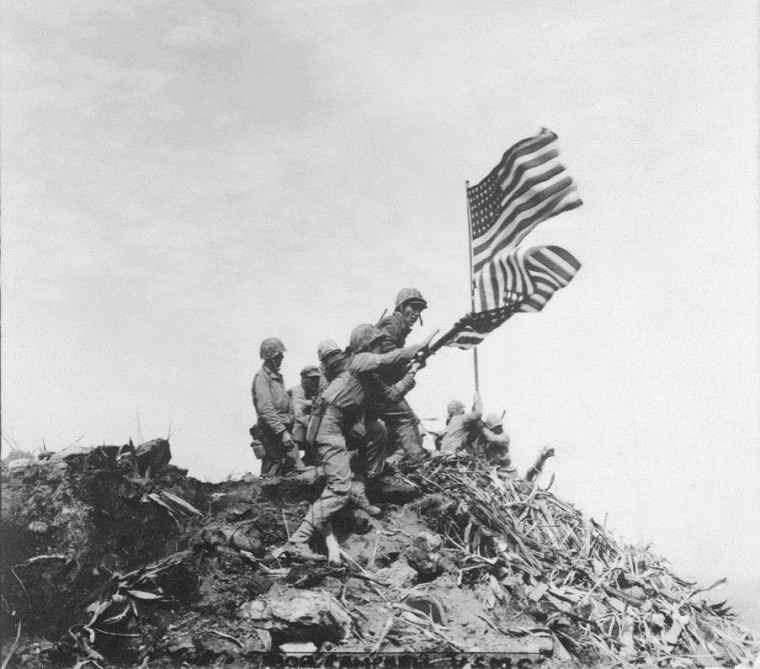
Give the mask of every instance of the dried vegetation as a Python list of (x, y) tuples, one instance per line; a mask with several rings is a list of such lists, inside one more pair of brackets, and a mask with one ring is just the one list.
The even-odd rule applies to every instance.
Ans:
[(629, 546), (547, 490), (468, 457), (448, 456), (434, 459), (424, 476), (408, 479), (420, 489), (417, 500), (403, 506), (379, 499), (384, 515), (373, 520), (357, 509), (349, 509), (334, 523), (345, 559), (342, 567), (274, 559), (270, 550), (286, 540), (324, 484), (318, 477), (264, 480), (251, 476), (218, 484), (200, 483), (167, 463), (168, 445), (158, 444), (156, 460), (135, 458), (140, 449), (92, 448), (51, 462), (20, 461), (2, 470), (2, 593), (3, 667), (60, 668), (257, 666), (263, 657), (329, 665), (344, 652), (354, 658), (417, 657), (424, 652), (442, 654), (455, 663), (462, 654), (477, 652), (523, 661), (522, 666), (750, 666), (758, 652), (758, 636), (740, 626), (725, 605), (708, 604), (701, 596), (705, 590), (675, 575), (667, 563), (644, 547)]

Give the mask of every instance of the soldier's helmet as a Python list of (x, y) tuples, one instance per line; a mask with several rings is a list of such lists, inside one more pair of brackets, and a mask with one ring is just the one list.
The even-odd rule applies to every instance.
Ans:
[(494, 429), (496, 427), (503, 425), (503, 421), (500, 416), (500, 415), (495, 413), (491, 413), (486, 417), (485, 424), (486, 428), (490, 429)]
[(465, 407), (461, 401), (457, 400), (452, 400), (447, 406), (447, 411), (448, 415), (452, 416), (463, 412)]
[(269, 360), (275, 357), (276, 355), (284, 353), (286, 349), (282, 341), (277, 338), (268, 338), (263, 340), (260, 347), (260, 358), (264, 360)]
[(307, 365), (301, 370), (300, 374), (302, 378), (309, 377), (317, 377), (321, 376), (321, 373), (317, 366), (311, 365)]
[(340, 352), (341, 350), (335, 341), (330, 339), (326, 339), (321, 342), (318, 346), (318, 350), (317, 352), (319, 361), (323, 361), (328, 355)]
[(359, 353), (368, 351), (378, 342), (384, 338), (384, 333), (375, 326), (368, 323), (357, 325), (352, 331), (350, 339), (350, 347), (353, 353)]
[(410, 304), (419, 306), (421, 311), (427, 307), (427, 303), (418, 289), (414, 288), (404, 288), (397, 294), (395, 305), (395, 309), (398, 310), (408, 303)]

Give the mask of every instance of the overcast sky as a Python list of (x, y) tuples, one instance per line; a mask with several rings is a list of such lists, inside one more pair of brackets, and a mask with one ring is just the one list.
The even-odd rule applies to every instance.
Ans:
[[(431, 305), (413, 339), (449, 326), (469, 308), (465, 180), (480, 181), (513, 143), (546, 127), (558, 133), (564, 163), (576, 179), (584, 206), (541, 225), (527, 242), (560, 244), (584, 263), (576, 279), (539, 314), (517, 315), (480, 347), (481, 387), (487, 411), (505, 411), (514, 461), (523, 472), (543, 444), (557, 443), (557, 458), (549, 464), (558, 493), (633, 542), (650, 541), (684, 573), (706, 580), (723, 576), (760, 582), (759, 320), (757, 11), (747, 1), (411, 2), (36, 1), (5, 3), (2, 60), (2, 430), (23, 448), (61, 449), (83, 435), (82, 444), (123, 443), (137, 434), (137, 415), (146, 439), (170, 434), (175, 463), (213, 481), (254, 468), (247, 430), (255, 419), (249, 392), (262, 338), (279, 335), (289, 347), (283, 370), (290, 385), (326, 336), (346, 345), (352, 326), (377, 319), (403, 286), (417, 286)], [(472, 354), (446, 349), (429, 362), (409, 400), (423, 417), (441, 416), (449, 399), (470, 400), (473, 391)]]

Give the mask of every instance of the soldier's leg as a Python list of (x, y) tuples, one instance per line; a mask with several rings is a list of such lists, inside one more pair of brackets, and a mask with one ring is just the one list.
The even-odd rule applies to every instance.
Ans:
[(371, 478), (378, 476), (382, 473), (387, 453), (388, 439), (388, 431), (385, 425), (377, 419), (367, 419), (364, 424), (366, 429), (366, 435), (363, 441), (359, 445), (355, 470), (359, 473)]
[(291, 537), (291, 543), (306, 543), (311, 537), (315, 530), (321, 532), (326, 521), (348, 504), (351, 487), (351, 473), (348, 452), (345, 446), (345, 440), (341, 434), (333, 435), (324, 435), (320, 433), (317, 449), (327, 480), (326, 485), (320, 497), (312, 505), (298, 530)]
[(418, 426), (419, 422), (417, 416), (406, 401), (406, 399), (388, 408), (383, 415), (383, 419), (386, 425), (388, 434), (388, 454), (392, 453), (401, 448), (403, 452), (404, 460), (411, 464), (418, 464), (424, 460), (426, 453), (422, 445), (422, 439)]

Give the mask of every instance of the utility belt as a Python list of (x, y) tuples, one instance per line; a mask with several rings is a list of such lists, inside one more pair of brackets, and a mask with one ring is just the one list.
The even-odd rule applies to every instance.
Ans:
[[(318, 434), (324, 417), (327, 411), (332, 407), (335, 412), (340, 410), (336, 408), (321, 398), (316, 403), (310, 417), (306, 433), (306, 438), (305, 442), (308, 448), (313, 448), (316, 443)], [(344, 430), (347, 443), (354, 443), (362, 441), (366, 436), (366, 428), (364, 424), (365, 416), (365, 412), (363, 409), (361, 414), (348, 430)]]
[[(286, 454), (282, 446), (281, 439), (264, 420), (259, 419), (255, 425), (250, 428), (249, 432), (253, 439), (251, 446), (257, 459), (262, 460), (265, 456), (274, 461), (281, 460)], [(285, 428), (290, 432), (292, 428), (292, 422), (284, 422)]]

